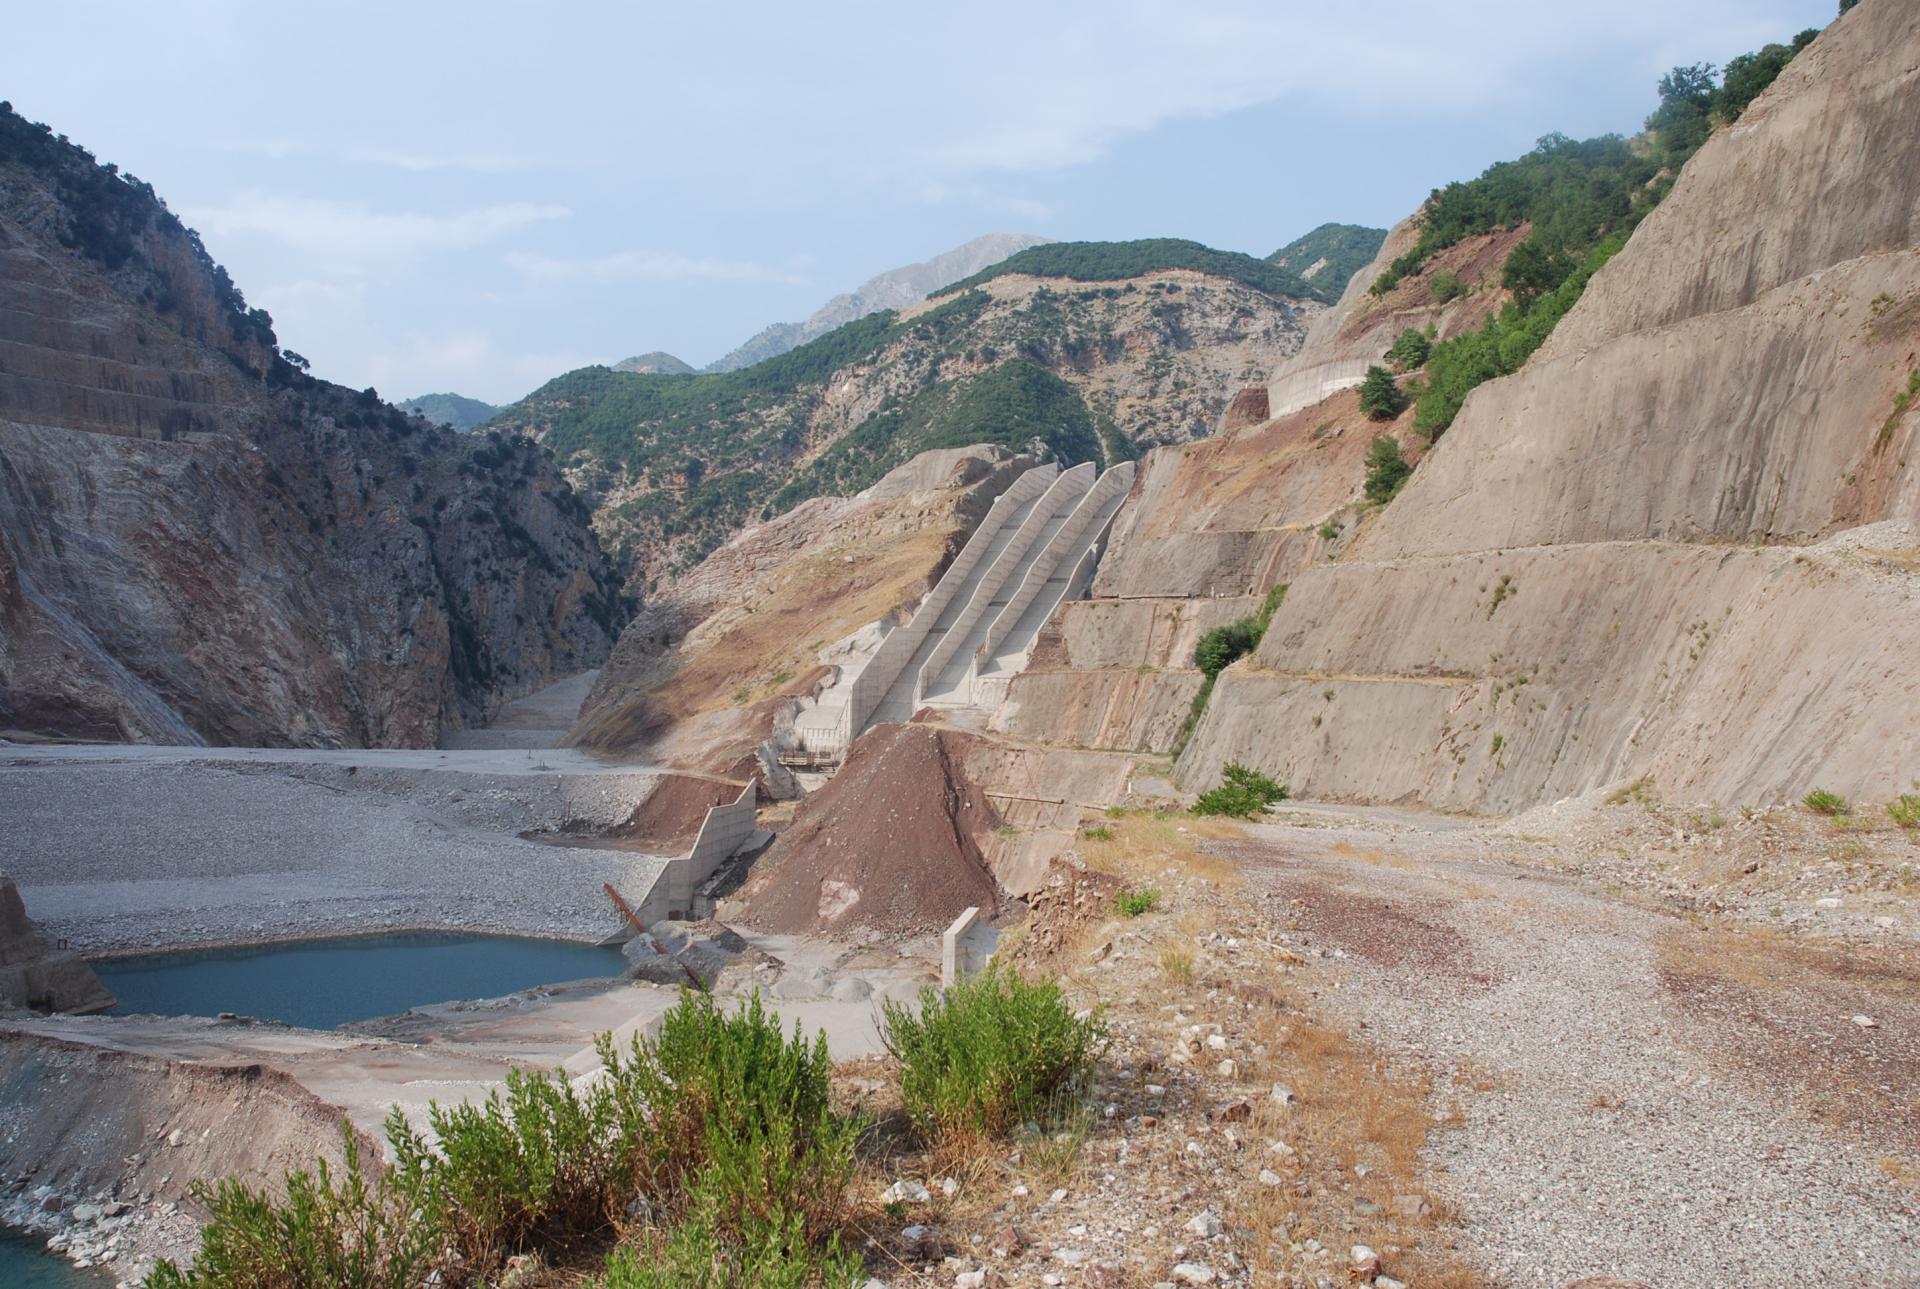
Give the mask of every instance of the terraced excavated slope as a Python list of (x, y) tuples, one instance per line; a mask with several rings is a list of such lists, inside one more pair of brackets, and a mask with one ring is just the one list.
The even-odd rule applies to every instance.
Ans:
[(551, 677), (595, 666), (607, 653), (625, 612), (578, 500), (536, 445), (510, 437), (457, 435), (361, 394), (314, 379), (279, 353), (267, 314), (247, 305), (195, 238), (151, 192), (8, 111), (0, 112), (0, 733), (110, 740), (271, 745), (424, 745)]
[(1694, 156), (1678, 183), (1523, 371), (1480, 387), (1404, 491), (1336, 563), (1298, 573), (1255, 658), (1227, 670), (1177, 770), (1183, 782), (1203, 787), (1228, 760), (1257, 764), (1313, 796), (1419, 800), (1442, 807), (1501, 812), (1646, 775), (1672, 797), (1742, 803), (1794, 799), (1815, 786), (1872, 800), (1911, 790), (1919, 773), (1920, 483), (1913, 390), (1920, 357), (1920, 13), (1897, 0), (1867, 0), (1826, 31), (1738, 121)]

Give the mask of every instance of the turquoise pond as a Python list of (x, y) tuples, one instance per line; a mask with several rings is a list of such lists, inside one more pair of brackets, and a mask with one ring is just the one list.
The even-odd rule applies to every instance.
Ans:
[(113, 1277), (94, 1270), (80, 1270), (45, 1249), (44, 1238), (0, 1227), (0, 1285), (8, 1289), (96, 1289), (114, 1284)]
[(537, 986), (590, 978), (618, 976), (627, 966), (618, 949), (532, 938), (445, 933), (405, 933), (210, 950), (181, 951), (95, 962), (96, 971), (120, 1002), (111, 1014), (212, 1015), (224, 1012), (318, 1029), (400, 1013), (416, 1006), (447, 1001), (490, 998)]

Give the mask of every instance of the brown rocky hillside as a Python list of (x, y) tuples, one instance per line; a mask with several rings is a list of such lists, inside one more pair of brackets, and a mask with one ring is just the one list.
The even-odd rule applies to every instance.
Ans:
[(150, 190), (8, 111), (0, 113), (0, 733), (112, 740), (282, 745), (424, 745), (551, 677), (598, 664), (625, 612), (580, 502), (537, 446), (515, 436), (454, 434), (377, 399), (314, 379), (279, 354), (272, 329)]

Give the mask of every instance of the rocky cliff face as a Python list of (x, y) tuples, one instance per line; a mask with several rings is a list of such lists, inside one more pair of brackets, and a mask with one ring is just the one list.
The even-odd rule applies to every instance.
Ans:
[(835, 296), (801, 323), (773, 323), (706, 369), (715, 372), (733, 371), (778, 356), (851, 322), (882, 310), (907, 308), (927, 298), (933, 292), (1030, 247), (1046, 243), (1049, 239), (1028, 234), (989, 233), (927, 260), (878, 274), (853, 291)]
[(0, 113), (0, 731), (48, 736), (196, 743), (420, 745), (556, 674), (596, 665), (609, 648), (624, 610), (578, 501), (536, 445), (514, 437), (457, 435), (378, 401), (311, 378), (277, 351), (269, 319), (245, 300), (153, 193), (9, 112)]
[(1504, 810), (1646, 775), (1669, 795), (1739, 804), (1795, 798), (1816, 785), (1870, 800), (1913, 789), (1920, 749), (1911, 721), (1920, 681), (1906, 655), (1920, 634), (1920, 412), (1920, 165), (1920, 15), (1898, 0), (1866, 0), (1824, 33), (1741, 118), (1693, 157), (1675, 188), (1519, 374), (1481, 386), (1405, 490), (1337, 562), (1298, 573), (1256, 657), (1226, 671), (1178, 771), (1202, 786), (1230, 759), (1256, 764), (1311, 795), (1411, 799), (1454, 808)]

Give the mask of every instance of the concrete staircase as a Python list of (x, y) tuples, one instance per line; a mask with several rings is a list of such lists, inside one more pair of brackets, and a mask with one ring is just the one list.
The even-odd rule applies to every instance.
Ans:
[(1133, 480), (1134, 466), (1128, 462), (1102, 475), (1088, 462), (1062, 472), (1053, 464), (1028, 471), (996, 501), (965, 547), (908, 623), (890, 633), (861, 671), (795, 718), (790, 741), (794, 754), (823, 763), (837, 762), (857, 735), (873, 723), (907, 721), (921, 708), (992, 708), (1005, 694), (1008, 681), (1023, 668), (1041, 626), (1062, 601), (1083, 592), (1090, 582), (1108, 529)]

